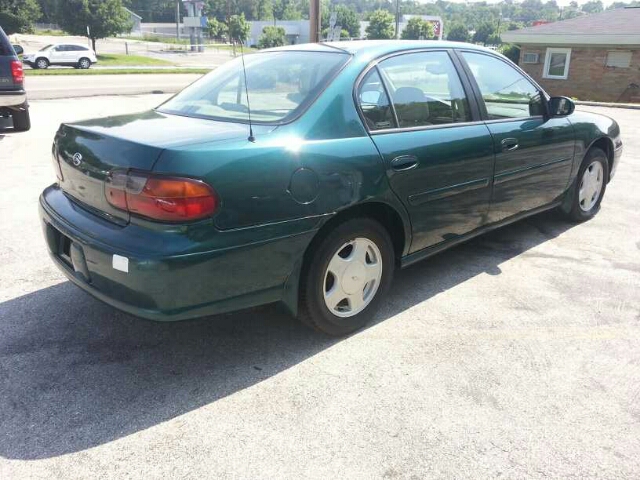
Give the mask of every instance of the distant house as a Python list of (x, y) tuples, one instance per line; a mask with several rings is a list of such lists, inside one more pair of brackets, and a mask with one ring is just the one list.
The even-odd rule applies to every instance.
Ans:
[[(278, 20), (275, 25), (284, 28), (285, 34), (286, 44), (290, 44), (309, 43), (309, 39), (310, 29), (309, 20), (284, 21)], [(250, 33), (245, 43), (248, 46), (257, 45), (265, 27), (274, 25), (274, 21), (250, 21)]]
[(581, 100), (620, 102), (640, 102), (640, 8), (628, 7), (503, 33), (502, 41), (520, 45), (519, 65), (551, 94), (575, 97)]

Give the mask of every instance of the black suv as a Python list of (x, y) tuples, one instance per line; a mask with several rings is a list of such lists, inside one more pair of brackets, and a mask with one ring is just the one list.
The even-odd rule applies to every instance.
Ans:
[(14, 131), (26, 131), (30, 129), (30, 119), (26, 93), (24, 89), (24, 74), (22, 64), (8, 38), (0, 26), (0, 117), (12, 116), (13, 120)]

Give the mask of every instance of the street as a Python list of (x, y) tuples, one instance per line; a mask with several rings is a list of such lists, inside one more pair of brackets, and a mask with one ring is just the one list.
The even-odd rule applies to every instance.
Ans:
[[(578, 107), (614, 117), (620, 124), (626, 149), (616, 175), (607, 188), (600, 213), (586, 224), (569, 224), (554, 212), (544, 213), (490, 233), (398, 273), (389, 295), (371, 327), (344, 339), (331, 339), (309, 330), (274, 306), (180, 323), (154, 323), (129, 316), (101, 303), (68, 282), (48, 258), (37, 210), (39, 192), (55, 180), (49, 147), (60, 122), (146, 110), (162, 102), (168, 95), (100, 96), (119, 88), (125, 92), (173, 91), (197, 77), (184, 75), (113, 76), (97, 81), (96, 77), (41, 77), (28, 79), (33, 129), (28, 133), (0, 135), (0, 397), (0, 478), (364, 478), (523, 478), (564, 477), (637, 478), (640, 471), (640, 161), (640, 110)], [(92, 98), (51, 99), (64, 88), (84, 91)]]
[(157, 93), (176, 93), (202, 76), (198, 74), (163, 74), (94, 75), (27, 76), (25, 84), (30, 102), (34, 100), (76, 97), (90, 97), (98, 95), (125, 95)]

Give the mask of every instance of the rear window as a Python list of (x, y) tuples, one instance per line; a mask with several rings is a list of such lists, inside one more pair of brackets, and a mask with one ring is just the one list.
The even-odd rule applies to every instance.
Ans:
[[(318, 52), (311, 55), (307, 52), (283, 51), (258, 53), (245, 56), (247, 87), (251, 111), (251, 120), (256, 123), (281, 123), (295, 117), (311, 103), (349, 58), (347, 54), (340, 53)], [(159, 111), (216, 120), (243, 121), (248, 120), (247, 97), (241, 59), (238, 58), (225, 64), (202, 78), (159, 107)]]

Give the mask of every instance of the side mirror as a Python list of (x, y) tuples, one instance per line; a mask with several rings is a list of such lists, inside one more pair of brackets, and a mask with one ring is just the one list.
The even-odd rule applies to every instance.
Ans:
[(13, 45), (13, 48), (16, 54), (19, 55), (23, 54), (24, 52), (24, 48), (19, 45)]
[(570, 115), (574, 112), (575, 108), (575, 104), (570, 98), (564, 97), (552, 97), (549, 101), (549, 112), (552, 117), (566, 116)]

